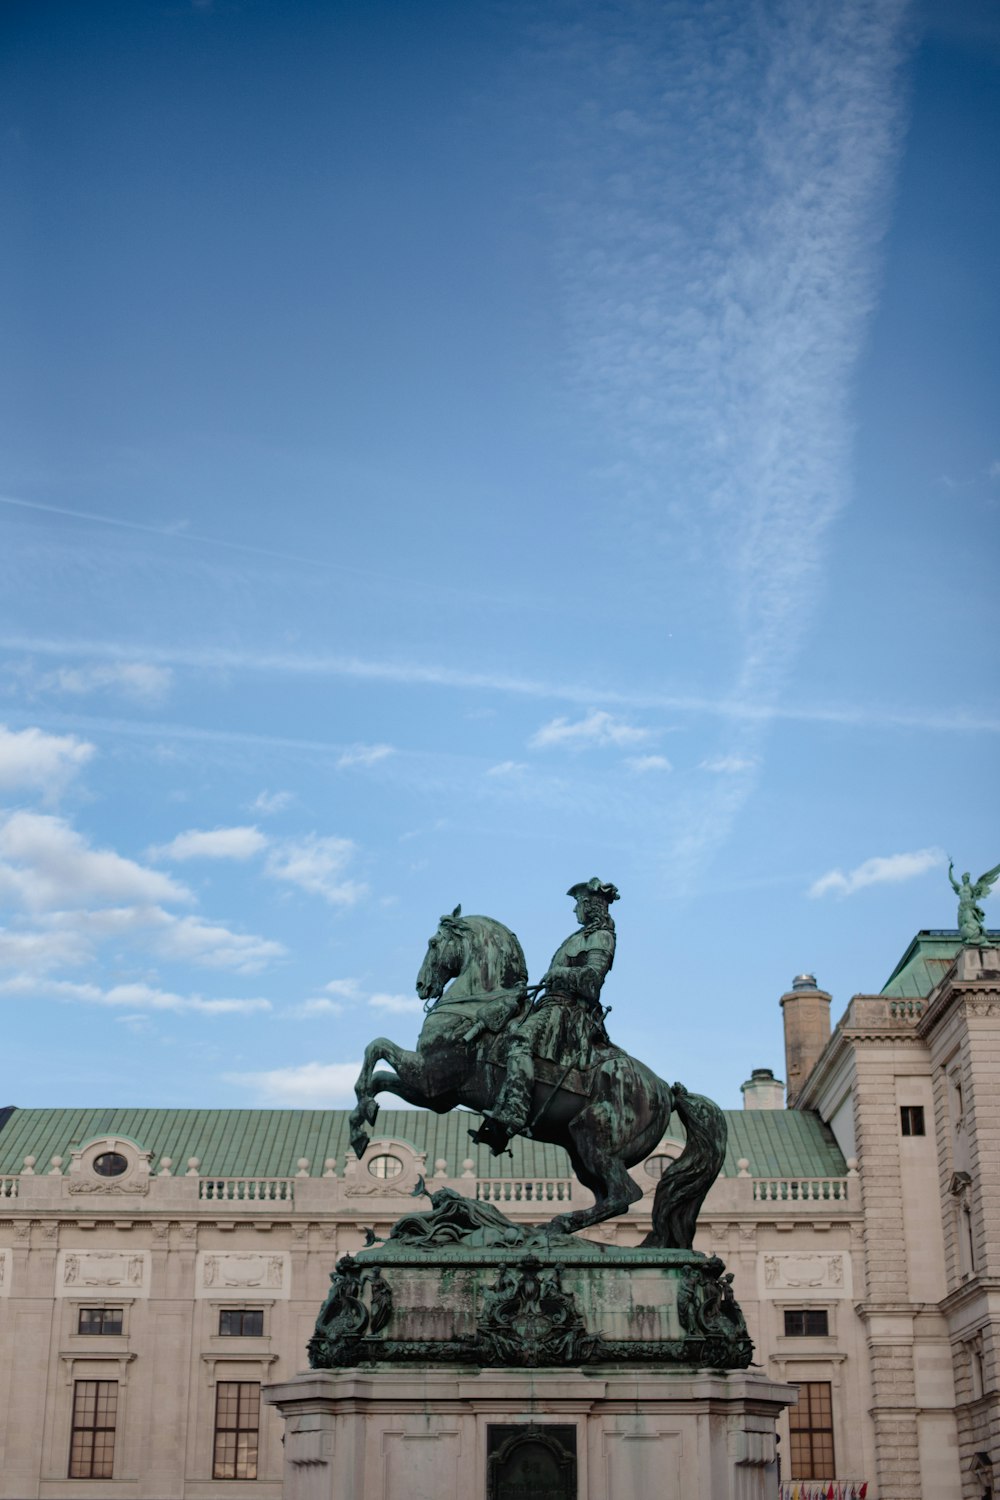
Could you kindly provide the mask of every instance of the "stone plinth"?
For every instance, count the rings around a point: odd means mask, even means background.
[[[780,1411],[794,1400],[794,1391],[757,1372],[590,1365],[582,1368],[486,1369],[380,1366],[359,1370],[316,1370],[265,1389],[264,1400],[277,1407],[285,1421],[284,1500],[489,1500],[547,1500],[554,1494],[588,1500],[771,1500],[778,1491],[774,1424]],[[533,1488],[532,1466],[502,1472],[497,1459],[512,1448],[508,1438],[555,1427],[562,1452],[572,1454],[558,1488]]]

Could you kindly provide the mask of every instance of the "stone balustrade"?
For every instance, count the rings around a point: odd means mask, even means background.
[[[753,1183],[753,1197],[755,1202],[832,1203],[842,1204],[848,1201],[849,1178],[754,1178]]]
[[[527,1179],[507,1177],[477,1179],[475,1196],[481,1201],[508,1206],[520,1203],[531,1205],[572,1202],[574,1187],[579,1195],[581,1191],[580,1184],[572,1178],[533,1178]]]
[[[276,1202],[294,1202],[294,1179],[283,1177],[200,1177],[199,1182],[199,1199],[203,1201],[248,1203],[261,1202],[272,1204]]]
[[[6,1175],[0,1177],[0,1198],[14,1198],[18,1196],[19,1176]]]

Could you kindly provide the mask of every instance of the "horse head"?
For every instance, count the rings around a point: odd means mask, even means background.
[[[442,916],[436,933],[430,940],[416,980],[416,991],[420,998],[426,1000],[439,998],[447,982],[461,972],[464,954],[464,936],[461,918],[461,904],[449,915]]]

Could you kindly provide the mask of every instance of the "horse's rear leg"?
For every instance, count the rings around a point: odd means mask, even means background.
[[[620,1128],[610,1101],[598,1101],[582,1111],[568,1126],[572,1142],[568,1151],[579,1179],[594,1192],[596,1201],[592,1208],[557,1216],[552,1225],[566,1232],[574,1232],[625,1212],[631,1204],[643,1196],[643,1191],[629,1175],[621,1151]]]

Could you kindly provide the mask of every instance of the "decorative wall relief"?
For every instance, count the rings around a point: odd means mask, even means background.
[[[94,1249],[79,1250],[63,1249],[57,1257],[56,1296],[70,1296],[102,1289],[114,1289],[138,1297],[146,1297],[149,1293],[149,1255],[146,1251],[122,1253],[118,1251]]]
[[[12,1249],[2,1248],[0,1252],[0,1297],[10,1296],[10,1291],[13,1260]]]
[[[265,1293],[272,1298],[288,1298],[290,1291],[290,1271],[288,1252],[266,1253],[247,1251],[202,1251],[197,1257],[196,1280],[196,1296],[219,1298],[232,1297],[241,1298],[252,1292]]]
[[[849,1256],[842,1253],[816,1253],[774,1252],[763,1255],[759,1263],[761,1268],[761,1295],[773,1295],[788,1291],[803,1292],[821,1289],[826,1295],[851,1296],[851,1266]]]

